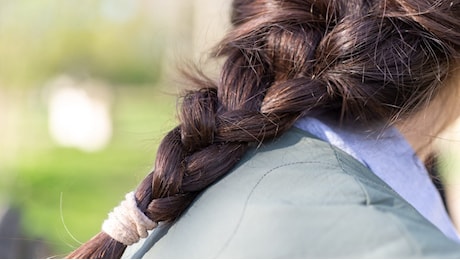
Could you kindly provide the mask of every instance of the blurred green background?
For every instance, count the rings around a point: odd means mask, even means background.
[[[50,256],[62,257],[98,232],[108,212],[122,200],[124,195],[135,187],[152,168],[157,146],[163,135],[175,125],[175,95],[184,87],[176,82],[175,66],[188,59],[201,63],[209,48],[215,44],[225,29],[229,0],[203,0],[71,0],[67,1],[49,0],[32,1],[20,0],[1,0],[0,8],[0,208],[12,205],[21,211],[21,223],[27,239],[42,240],[49,249]]]
[[[120,202],[126,193],[134,189],[152,167],[157,146],[164,134],[175,125],[176,96],[183,87],[174,71],[185,61],[191,60],[200,65],[206,63],[207,52],[222,36],[226,27],[230,0],[42,0],[1,0],[0,8],[0,218],[4,209],[10,206],[20,210],[23,236],[5,239],[40,241],[47,247],[46,253],[35,257],[63,256],[97,233],[108,212]],[[455,171],[460,165],[458,145],[447,147],[447,142],[443,145],[446,152],[442,164],[444,171],[449,172],[447,189],[452,201],[452,213],[460,220],[459,185],[460,181]],[[452,130],[454,134],[445,140],[458,140],[458,130]],[[212,74],[217,66],[212,63],[208,68]]]

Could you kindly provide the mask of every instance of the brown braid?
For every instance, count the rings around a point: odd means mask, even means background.
[[[215,82],[197,77],[191,80],[200,87],[185,94],[179,116],[180,124],[166,135],[158,150],[154,171],[147,176],[137,189],[135,195],[140,209],[155,222],[170,222],[178,218],[200,192],[229,172],[251,146],[275,138],[288,130],[299,117],[326,113],[340,120],[364,123],[391,119],[409,114],[436,93],[441,81],[448,77],[452,65],[456,62],[460,45],[460,1],[404,0],[234,0],[231,18],[234,27],[216,50],[216,55],[225,59],[219,80]],[[104,233],[100,233],[67,257],[72,258],[119,258],[125,249],[124,245],[112,239]]]

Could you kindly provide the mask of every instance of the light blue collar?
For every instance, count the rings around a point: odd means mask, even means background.
[[[324,119],[319,120],[315,118],[306,117],[296,121],[296,127],[308,132],[325,141],[341,149],[365,165],[392,188],[396,192],[409,203],[422,215],[441,230],[448,237],[460,243],[459,237],[446,211],[439,193],[432,182],[426,169],[415,153],[413,149],[396,128],[392,127],[384,128],[378,131],[359,131],[356,129],[346,129]]]

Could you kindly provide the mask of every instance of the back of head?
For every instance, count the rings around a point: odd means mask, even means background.
[[[361,0],[339,1],[250,1],[236,0],[233,6],[232,21],[236,28],[229,35],[220,52],[230,56],[232,52],[243,52],[249,66],[262,66],[266,68],[265,74],[272,74],[270,85],[284,84],[288,81],[304,81],[305,86],[315,84],[320,89],[306,88],[309,92],[322,94],[315,104],[306,107],[321,113],[328,112],[340,119],[361,122],[390,119],[398,115],[409,113],[437,92],[442,81],[447,78],[456,65],[460,41],[460,9],[458,1],[403,0],[369,1]],[[270,96],[266,96],[265,103],[270,103]]]
[[[308,115],[313,116],[325,114],[345,123],[371,124],[375,122],[389,122],[411,115],[438,93],[457,65],[460,48],[460,1],[401,0],[234,0],[231,16],[233,27],[216,49],[215,55],[225,58],[218,81],[214,81],[198,74],[190,76],[193,87],[183,97],[179,125],[164,138],[157,153],[155,168],[137,188],[135,195],[138,208],[154,222],[173,221],[188,207],[197,194],[228,172],[238,161],[249,147],[277,137],[290,128],[298,118]],[[127,244],[112,238],[105,232],[101,233],[72,253],[69,257],[120,257]]]

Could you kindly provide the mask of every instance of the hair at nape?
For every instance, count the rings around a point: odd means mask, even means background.
[[[460,1],[403,0],[235,0],[232,7],[231,20],[233,27],[214,51],[215,55],[224,59],[219,78],[213,81],[197,73],[189,73],[191,84],[182,98],[182,108],[179,112],[180,123],[166,135],[159,146],[154,169],[139,185],[134,194],[138,209],[153,222],[171,222],[178,218],[200,192],[230,171],[250,147],[279,136],[288,130],[301,116],[327,114],[342,122],[369,123],[394,120],[414,112],[443,86],[442,82],[449,77],[456,66],[460,48]],[[127,246],[102,232],[70,254],[68,258],[119,258]]]

